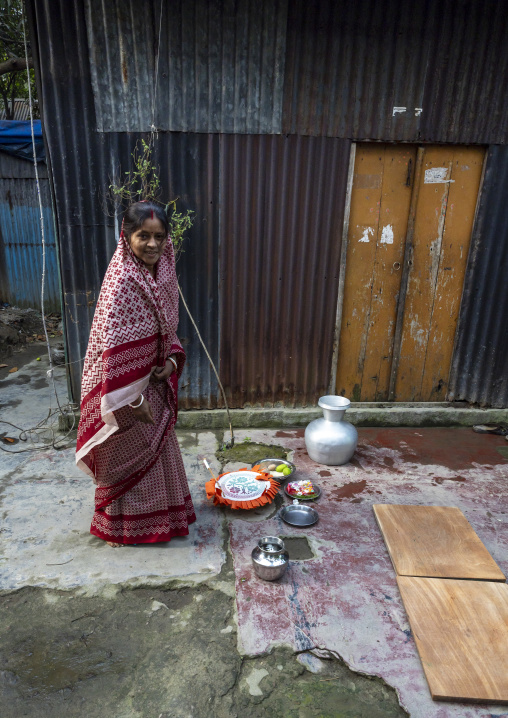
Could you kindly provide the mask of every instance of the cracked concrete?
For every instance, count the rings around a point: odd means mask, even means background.
[[[285,577],[274,583],[261,582],[254,573],[249,559],[253,543],[252,526],[243,521],[236,521],[230,526],[231,544],[235,565],[240,650],[249,656],[263,655],[275,646],[290,646],[295,650],[309,650],[315,647],[324,647],[343,659],[351,669],[363,675],[377,676],[396,689],[402,706],[415,718],[462,718],[506,716],[507,707],[436,703],[431,699],[396,583],[394,571],[372,511],[372,503],[402,503],[459,506],[504,572],[508,570],[507,494],[508,464],[499,449],[506,443],[503,437],[478,435],[466,429],[361,429],[358,450],[350,464],[340,467],[319,466],[310,460],[305,450],[302,430],[288,431],[248,430],[253,441],[278,441],[289,451],[300,478],[312,478],[323,491],[315,505],[319,512],[319,522],[308,530],[292,529],[292,535],[306,536],[316,556],[314,560],[291,563]],[[265,534],[279,536],[291,533],[279,517],[275,516],[262,524]]]
[[[229,543],[229,525],[241,517],[256,536],[264,522],[274,515],[283,500],[248,514],[215,507],[206,498],[203,485],[209,477],[200,460],[205,455],[216,473],[250,463],[252,450],[266,450],[242,441],[233,454],[216,453],[224,438],[224,431],[177,432],[198,518],[189,535],[166,544],[111,549],[89,533],[94,491],[91,481],[74,467],[73,447],[61,450],[45,447],[26,453],[3,455],[0,473],[0,688],[1,718],[37,717],[142,718],[152,717],[193,718],[260,718],[268,715],[301,718],[324,716],[362,716],[376,718],[403,715],[394,692],[382,683],[355,676],[340,660],[327,660],[287,647],[275,648],[258,657],[244,657],[238,649],[235,580]],[[46,359],[37,362],[33,350],[19,374],[6,376],[1,385],[1,419],[26,427],[45,418],[50,390],[45,379]],[[293,547],[294,556],[308,557],[309,549],[296,542]],[[65,396],[65,384],[61,376],[56,383],[61,396]],[[17,439],[16,431],[9,426],[2,435]],[[25,443],[17,441],[6,449],[17,452]]]
[[[437,718],[483,718],[506,715],[504,707],[432,704],[396,587],[391,566],[372,515],[371,501],[459,504],[502,568],[506,554],[504,481],[508,477],[505,458],[497,450],[499,438],[449,434],[448,452],[427,452],[429,430],[360,430],[359,452],[348,467],[316,467],[305,454],[301,431],[238,431],[235,455],[217,451],[228,431],[177,431],[198,517],[189,536],[164,545],[110,548],[88,533],[92,510],[93,484],[73,466],[73,449],[45,449],[18,455],[2,455],[0,474],[0,684],[2,718],[34,717],[195,718],[333,718],[346,717],[384,718],[407,715]],[[247,513],[215,507],[205,499],[204,484],[209,477],[200,460],[206,455],[215,473],[248,465],[255,444],[272,451],[275,445],[295,461],[301,476],[310,475],[321,484],[320,522],[306,533],[281,524],[276,514],[285,499],[281,494],[272,505]],[[44,380],[45,363],[30,356],[17,377],[10,374],[0,385],[0,418],[26,427],[42,419],[47,411],[48,389]],[[268,533],[307,541],[290,541],[291,563],[287,576],[275,583],[262,582],[251,572],[250,551],[261,534]]]

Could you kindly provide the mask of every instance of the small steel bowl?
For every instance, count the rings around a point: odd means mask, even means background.
[[[259,465],[261,469],[267,471],[267,466],[274,463],[278,466],[283,464],[291,469],[291,474],[283,477],[272,477],[280,483],[284,483],[287,480],[289,480],[296,470],[296,466],[291,462],[287,460],[281,459],[272,458],[268,458],[256,462],[252,464],[252,467]]]
[[[311,506],[307,505],[302,505],[298,503],[293,503],[282,508],[279,513],[280,518],[287,523],[293,526],[302,527],[307,527],[317,523],[319,516],[317,510]]]
[[[252,561],[255,573],[262,579],[270,581],[279,579],[285,572],[289,564],[289,553],[285,548],[283,540],[278,537],[266,536],[260,539],[251,554]]]

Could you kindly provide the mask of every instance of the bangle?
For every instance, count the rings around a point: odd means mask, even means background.
[[[139,403],[135,405],[134,405],[130,403],[129,404],[130,407],[136,409],[140,407],[143,404],[144,398],[143,394],[141,394],[141,399]]]
[[[172,362],[174,366],[176,371],[178,370],[178,366],[176,360],[174,358],[170,357],[168,357],[169,361],[171,361]]]

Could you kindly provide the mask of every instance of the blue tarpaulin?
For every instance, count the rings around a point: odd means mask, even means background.
[[[33,154],[30,121],[20,121],[0,120],[0,150],[15,156],[31,160],[33,161]],[[34,133],[37,161],[45,161],[45,153],[40,120],[34,120]]]

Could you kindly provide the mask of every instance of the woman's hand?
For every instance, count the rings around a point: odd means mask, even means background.
[[[150,404],[145,397],[140,407],[135,408],[131,407],[134,416],[136,420],[143,423],[152,424],[156,423],[154,421]],[[138,404],[141,399],[141,395],[133,404]]]
[[[166,380],[170,377],[173,372],[176,371],[174,364],[169,358],[166,362],[164,367],[157,367],[153,372],[153,377],[159,381]]]

